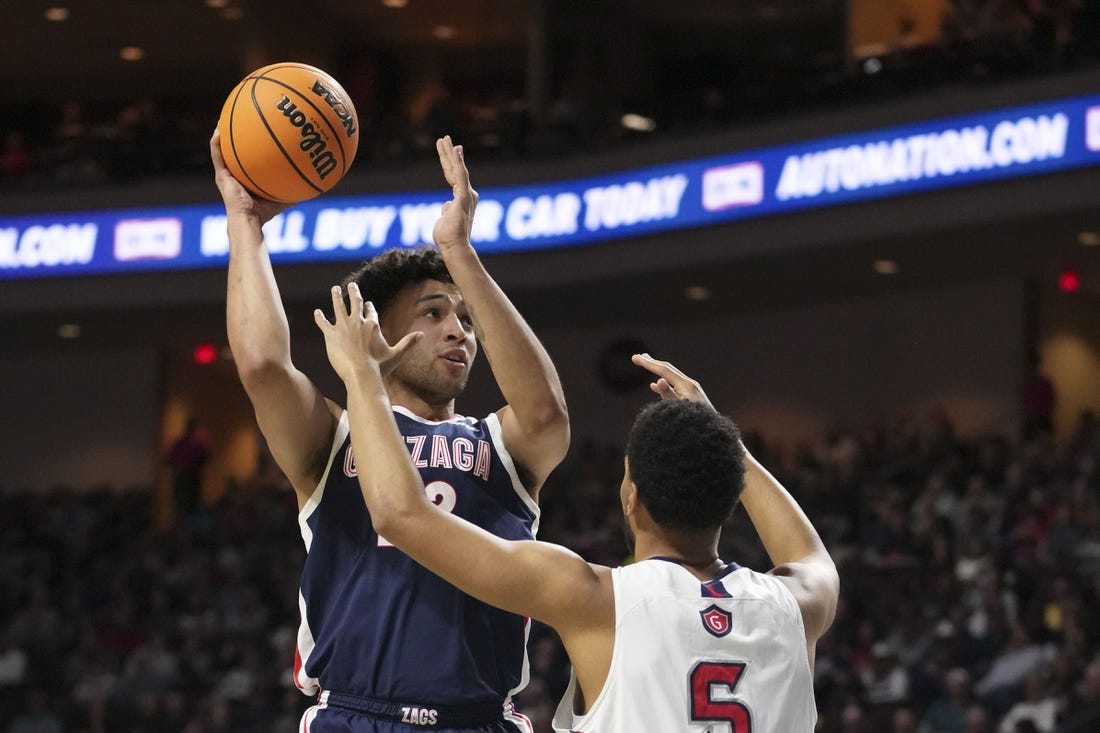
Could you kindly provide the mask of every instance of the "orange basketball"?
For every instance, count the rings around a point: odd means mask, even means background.
[[[228,168],[235,178],[256,196],[278,202],[292,204],[313,198],[332,189],[346,174],[358,150],[359,122],[352,101],[338,82],[322,70],[302,63],[285,62],[264,66],[251,73],[234,88],[224,103],[218,123],[222,153]]]

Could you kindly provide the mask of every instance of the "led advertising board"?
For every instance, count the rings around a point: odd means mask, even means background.
[[[573,180],[481,190],[472,239],[480,252],[491,253],[587,245],[607,240],[871,200],[889,198],[1100,164],[1100,96],[1087,96],[794,143]],[[0,279],[158,271],[225,266],[228,256],[225,216],[220,204],[8,217],[0,217]],[[449,192],[444,190],[363,196],[323,196],[291,208],[265,225],[265,238],[274,261],[281,264],[363,259],[383,249],[431,242],[431,229]]]

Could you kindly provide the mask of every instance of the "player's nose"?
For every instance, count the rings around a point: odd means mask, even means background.
[[[451,313],[445,320],[446,334],[447,338],[460,341],[465,339],[468,335],[465,325],[457,313]]]

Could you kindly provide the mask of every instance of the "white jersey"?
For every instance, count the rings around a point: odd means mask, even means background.
[[[554,731],[566,733],[810,733],[816,725],[817,715],[802,616],[792,593],[776,578],[731,564],[717,579],[704,583],[674,561],[654,558],[613,570],[616,630],[609,673],[603,688],[584,716],[572,712],[577,680],[573,676],[553,720]]]

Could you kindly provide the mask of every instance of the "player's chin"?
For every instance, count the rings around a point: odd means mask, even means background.
[[[459,374],[450,373],[450,370],[438,380],[435,385],[436,391],[442,396],[452,400],[458,397],[465,389],[468,382],[469,372],[467,368]]]
[[[464,387],[470,372],[470,363],[444,358],[439,358],[439,365],[443,372],[446,379],[460,381]]]
[[[453,390],[453,397],[456,397],[465,391],[468,383],[468,371],[460,378],[455,380]]]

